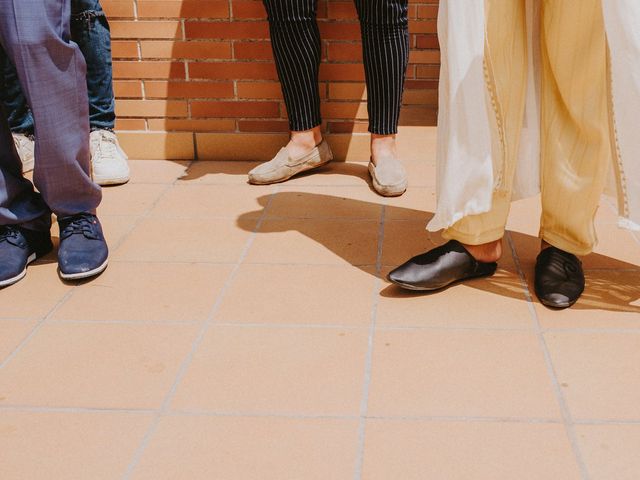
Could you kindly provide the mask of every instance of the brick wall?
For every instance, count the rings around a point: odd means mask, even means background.
[[[110,20],[113,40],[114,72],[119,134],[131,156],[139,158],[266,159],[286,140],[287,122],[270,46],[265,12],[261,0],[102,0]],[[366,143],[367,115],[359,29],[353,2],[349,0],[318,0],[319,19],[323,42],[323,58],[320,89],[325,127],[341,157],[349,157],[349,146],[354,142]],[[436,35],[437,0],[410,0],[411,56],[401,124],[407,126],[429,126],[435,124],[439,54]]]

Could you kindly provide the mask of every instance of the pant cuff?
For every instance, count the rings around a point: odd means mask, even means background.
[[[540,230],[540,238],[551,245],[559,249],[577,256],[584,256],[593,252],[594,245],[590,245],[578,244],[552,232]]]
[[[453,227],[442,231],[442,237],[448,240],[456,240],[463,244],[470,245],[480,245],[496,241],[502,239],[504,236],[504,229],[502,228],[476,234],[470,234],[458,231]]]
[[[318,119],[312,122],[302,123],[289,123],[290,130],[294,132],[307,131],[322,125],[322,119]]]

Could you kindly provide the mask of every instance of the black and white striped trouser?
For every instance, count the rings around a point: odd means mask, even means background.
[[[354,0],[360,20],[366,81],[368,94],[369,131],[376,134],[387,135],[396,133],[402,100],[409,53],[408,14],[408,0]],[[289,117],[290,129],[294,131],[308,130],[321,124],[320,99],[318,88],[318,77],[321,58],[320,34],[316,20],[317,0],[263,0],[268,14],[273,51]]]

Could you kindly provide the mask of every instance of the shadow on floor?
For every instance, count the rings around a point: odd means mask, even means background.
[[[280,192],[272,195],[267,195],[257,198],[262,210],[246,213],[238,217],[237,225],[247,231],[255,231],[256,217],[264,213],[267,205],[277,202],[281,210],[286,204],[297,205],[304,204],[307,214],[302,219],[289,216],[280,217],[280,221],[268,221],[263,223],[257,234],[296,231],[312,239],[349,263],[371,274],[375,274],[370,264],[362,265],[362,252],[353,248],[352,242],[347,243],[336,228],[318,228],[321,213],[335,211],[370,212],[380,208],[380,204],[358,200],[305,192]],[[581,300],[573,309],[594,309],[615,311],[640,312],[640,306],[634,304],[640,301],[640,266],[632,264],[599,254],[591,254],[585,261],[587,281],[587,289]],[[385,218],[398,220],[387,220],[385,225],[382,269],[383,273],[403,261],[434,246],[423,226],[433,213],[396,206],[385,205]],[[491,278],[466,282],[470,287],[525,301],[522,284],[509,251],[509,246],[505,245],[506,253],[501,262],[499,272]],[[530,291],[532,292],[533,267],[539,246],[539,238],[517,232],[508,232],[511,240],[515,246],[519,261]],[[404,291],[393,285],[387,285],[380,295],[394,297],[427,296],[438,293],[418,294]],[[362,249],[376,248],[377,239],[363,239]],[[334,222],[362,221],[342,217]],[[389,228],[391,224],[410,226],[402,229]],[[374,217],[369,214],[370,222],[375,222]],[[598,269],[588,269],[593,264]]]
[[[248,172],[260,162],[227,161],[205,161],[201,162],[194,162],[178,180],[185,181],[191,181],[200,179],[207,176],[226,175],[240,176],[247,178]],[[347,176],[361,180],[365,183],[370,184],[368,171],[366,163],[345,162],[335,161],[327,165],[313,170],[296,175],[294,179],[299,180],[312,176],[319,176],[336,175]]]

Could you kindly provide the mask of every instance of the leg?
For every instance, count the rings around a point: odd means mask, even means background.
[[[380,194],[386,196],[400,196],[407,188],[406,172],[398,159],[396,147],[396,137],[409,56],[408,0],[354,0],[360,19],[366,82],[368,95],[369,130],[371,134],[371,162],[369,166],[374,188]]]
[[[87,84],[90,112],[90,125],[92,131],[99,129],[113,130],[115,123],[115,102],[113,89],[111,45],[110,29],[107,19],[101,6],[99,0],[72,0],[71,34],[73,39],[78,45],[85,59],[87,67]]]
[[[487,0],[485,63],[488,75],[488,87],[492,97],[499,131],[499,140],[494,148],[494,162],[500,175],[494,195],[492,211],[486,214],[465,217],[444,233],[445,238],[452,239],[448,243],[413,258],[390,273],[389,280],[405,288],[415,290],[435,290],[459,281],[493,274],[497,267],[496,263],[501,253],[501,242],[508,214],[524,109],[527,71],[526,13],[524,0]]]
[[[372,134],[383,136],[396,135],[409,57],[408,0],[355,0],[360,19],[366,79],[368,94],[369,130]]]
[[[264,0],[269,22],[272,46],[292,131],[305,131],[321,125],[320,102],[318,87],[318,79],[321,54],[320,35],[316,19],[317,0]]]
[[[609,128],[607,73],[607,44],[600,0],[582,0],[556,1],[544,0],[543,5],[542,43],[541,48],[543,67],[542,98],[542,204],[541,237],[551,245],[576,255],[583,255],[590,252],[597,241],[593,221],[605,183],[611,158]]]
[[[484,214],[465,217],[443,233],[445,238],[457,240],[465,245],[478,260],[493,261],[501,256],[501,243],[509,211],[523,117],[527,82],[527,51],[525,2],[509,0],[488,0],[487,5],[485,64],[488,76],[488,86],[495,112],[499,137],[496,147],[494,163],[501,178],[493,196],[492,211]]]
[[[77,46],[69,41],[69,24],[70,14],[69,3],[55,0],[0,0],[0,34],[5,50],[15,65],[24,92],[34,114],[36,142],[36,165],[34,173],[34,180],[46,203],[57,216],[73,215],[82,212],[94,212],[100,202],[101,196],[100,188],[91,181],[88,134],[88,111],[85,68],[83,57]]]
[[[22,91],[16,70],[13,64],[6,55],[0,55],[0,74],[3,78],[1,91],[2,101],[6,110],[8,122],[12,132],[29,135],[33,135],[34,131],[34,124],[32,115],[25,96]]]
[[[71,0],[71,36],[78,45],[87,63],[87,75],[86,79],[89,103],[91,138],[91,151],[93,178],[99,185],[117,185],[129,181],[130,172],[125,152],[121,148],[113,130],[115,126],[115,101],[113,89],[111,45],[111,39],[109,25],[99,0]]]
[[[333,157],[328,145],[322,138],[321,128],[320,99],[318,88],[318,79],[321,56],[320,34],[316,20],[317,0],[263,0],[268,15],[273,51],[289,118],[291,134],[290,142],[269,162],[259,165],[249,173],[249,182],[253,184],[269,184],[283,181],[298,173],[318,167],[331,161]]]
[[[4,105],[9,126],[13,134],[13,140],[16,146],[17,151],[23,165],[23,172],[31,171],[34,167],[34,125],[33,116],[21,88],[15,67],[0,47],[0,102]]]
[[[48,230],[50,226],[50,211],[39,194],[35,192],[32,184],[22,176],[22,164],[15,147],[8,121],[8,116],[4,106],[4,102],[0,102],[0,225],[13,225],[22,224],[34,230]],[[0,48],[0,64],[4,65],[11,64],[5,53],[4,49]],[[5,92],[7,77],[0,75],[0,83],[1,91]]]

